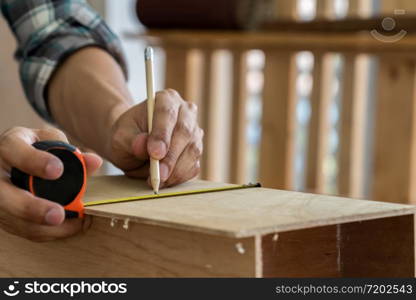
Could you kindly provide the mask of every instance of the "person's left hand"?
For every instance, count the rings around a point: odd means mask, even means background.
[[[65,219],[64,207],[55,202],[40,198],[27,191],[14,186],[10,179],[12,167],[19,169],[28,174],[48,180],[58,179],[65,170],[61,160],[50,153],[33,148],[32,144],[39,141],[56,140],[68,143],[67,138],[63,132],[54,128],[44,129],[33,129],[21,127],[15,127],[0,134],[0,228],[12,234],[34,241],[42,242],[65,238],[73,235],[82,230],[86,230],[91,223],[91,217],[87,216],[83,219]],[[85,161],[88,174],[91,174],[101,166],[102,160],[97,155],[90,153],[82,153]]]
[[[133,107],[120,116],[113,126],[111,136],[107,150],[110,161],[125,172],[127,176],[142,178],[149,178],[149,156],[160,161],[160,176],[161,182],[160,187],[172,186],[194,178],[200,172],[200,158],[202,154],[203,146],[202,140],[204,134],[197,122],[197,108],[195,104],[184,101],[175,90],[167,89],[156,94],[153,122],[153,130],[148,136],[147,115],[147,101]]]

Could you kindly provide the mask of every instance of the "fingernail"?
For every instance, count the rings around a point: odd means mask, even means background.
[[[59,208],[55,207],[47,211],[47,212],[44,218],[46,224],[51,225],[57,225],[61,224],[64,220],[65,216],[63,208]]]
[[[150,147],[151,145],[150,153],[153,158],[161,160],[166,154],[166,145],[164,142],[160,141],[156,141],[150,144]]]
[[[62,175],[63,171],[63,167],[64,168],[62,163],[59,159],[55,158],[51,159],[50,159],[47,164],[45,169],[46,173],[47,176],[54,179],[58,178]]]
[[[160,169],[160,178],[162,182],[166,181],[168,178],[169,174],[169,170],[167,165],[163,163],[161,163],[159,167]]]

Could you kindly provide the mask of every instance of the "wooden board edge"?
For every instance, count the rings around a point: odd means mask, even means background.
[[[129,215],[117,214],[110,214],[105,212],[95,211],[91,208],[86,209],[85,214],[89,215],[102,217],[110,219],[114,218],[119,219],[128,219],[132,222],[150,225],[154,225],[164,227],[190,231],[219,236],[234,238],[241,238],[254,237],[258,235],[264,235],[276,232],[284,232],[324,226],[329,225],[341,224],[361,221],[365,221],[390,217],[407,215],[416,213],[416,208],[410,207],[382,213],[375,215],[368,214],[358,215],[343,218],[329,219],[322,221],[299,223],[275,226],[270,226],[253,230],[243,230],[231,231],[216,229],[211,229],[200,226],[189,226],[185,224],[160,220],[153,220],[145,218],[134,217]]]

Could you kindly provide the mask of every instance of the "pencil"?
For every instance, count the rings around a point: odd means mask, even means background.
[[[150,136],[152,129],[153,119],[155,100],[154,81],[153,66],[153,50],[150,46],[145,49],[145,62],[146,76],[147,98],[147,103],[148,125],[148,132]],[[159,165],[159,161],[154,159],[150,158],[150,175],[151,183],[154,193],[158,195],[160,182]]]

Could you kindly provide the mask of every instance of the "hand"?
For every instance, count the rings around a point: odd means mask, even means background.
[[[197,109],[195,104],[184,101],[176,91],[169,89],[156,93],[152,132],[148,136],[147,117],[147,106],[146,102],[136,105],[121,115],[112,128],[112,136],[108,149],[108,156],[113,163],[131,177],[149,178],[149,156],[160,161],[160,171],[161,187],[172,186],[194,178],[200,172],[200,158],[202,154],[203,146],[202,140],[203,134],[197,123]]]
[[[65,216],[63,207],[57,203],[36,197],[29,192],[18,188],[11,183],[10,178],[11,167],[15,167],[29,174],[51,180],[59,178],[63,171],[63,164],[57,157],[49,153],[35,149],[32,144],[38,141],[47,140],[56,140],[68,142],[66,136],[60,131],[56,129],[49,129],[39,130],[20,127],[15,127],[0,135],[0,227],[10,233],[35,241],[46,241],[70,236],[89,226],[90,219],[74,219],[64,220]],[[94,154],[85,153],[84,157],[88,172],[91,173],[100,167],[102,160]]]

